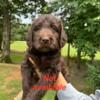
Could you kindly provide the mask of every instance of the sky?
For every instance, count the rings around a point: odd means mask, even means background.
[[[32,19],[30,18],[26,18],[23,16],[21,16],[21,20],[23,24],[28,24],[32,23]],[[54,1],[52,0],[44,0],[48,2]]]
[[[21,16],[21,20],[23,24],[29,24],[33,21],[32,20],[31,18],[26,18],[23,16]]]

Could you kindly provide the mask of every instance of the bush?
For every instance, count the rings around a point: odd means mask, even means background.
[[[95,90],[96,89],[100,89],[100,67],[91,65],[90,64],[86,64],[88,65],[88,75],[87,79],[90,86]]]

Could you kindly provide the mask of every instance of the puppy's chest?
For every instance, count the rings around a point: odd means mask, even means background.
[[[51,74],[49,75],[54,74],[61,70],[61,65],[62,67],[60,59],[61,61],[61,58],[59,57],[41,57],[41,60],[40,58],[38,59],[33,59],[33,57],[31,57],[30,61],[34,70],[33,73],[33,74],[37,75],[38,78],[40,78],[42,73]]]
[[[47,57],[43,56],[45,57],[41,57],[39,65],[40,66],[40,70],[43,70],[50,69],[56,66],[59,62],[59,58],[51,57]]]
[[[51,70],[56,67],[59,63],[60,62],[59,57],[49,56],[50,57],[46,56],[41,56],[43,57],[34,57],[36,58],[32,57],[30,58],[32,59],[34,63],[32,65],[34,66],[35,64],[35,68],[37,68],[41,71],[39,72],[46,71],[49,69],[51,69]],[[31,62],[32,64],[32,61]]]

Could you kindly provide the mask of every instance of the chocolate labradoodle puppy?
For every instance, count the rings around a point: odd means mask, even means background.
[[[27,37],[27,43],[28,47],[25,58],[23,62],[21,67],[22,77],[23,95],[23,100],[42,100],[42,98],[46,92],[48,90],[34,89],[31,87],[36,86],[54,86],[52,85],[56,82],[52,81],[48,81],[44,80],[44,76],[47,75],[48,75],[51,77],[56,76],[56,80],[58,76],[58,73],[61,71],[64,76],[68,82],[69,75],[68,77],[67,69],[65,65],[64,60],[61,56],[61,48],[65,45],[67,38],[66,34],[65,34],[61,20],[60,20],[55,17],[51,15],[43,15],[41,16],[33,21],[33,22],[30,29],[29,30]]]

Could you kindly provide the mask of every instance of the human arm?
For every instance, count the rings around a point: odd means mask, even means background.
[[[94,93],[96,94],[94,96],[93,94],[89,96],[81,92],[80,92],[74,88],[75,87],[71,85],[73,84],[67,82],[63,76],[61,72],[60,71],[58,78],[56,82],[56,85],[61,85],[66,86],[64,90],[59,90],[57,94],[58,100],[100,100],[100,90],[98,90]]]

